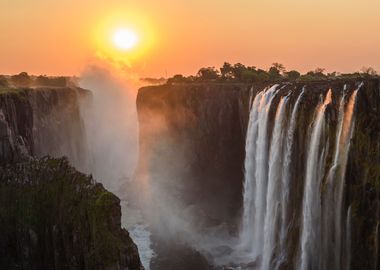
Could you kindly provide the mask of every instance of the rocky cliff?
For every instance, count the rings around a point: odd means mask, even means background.
[[[7,269],[138,269],[142,269],[136,245],[132,241],[127,231],[121,228],[121,217],[120,200],[114,195],[104,189],[102,185],[95,182],[92,178],[78,172],[64,159],[43,158],[6,166],[0,168],[0,228],[1,232],[0,241],[0,269]]]
[[[137,100],[140,129],[140,157],[139,172],[147,178],[148,183],[160,182],[172,190],[179,202],[196,208],[196,216],[210,224],[228,223],[232,234],[238,230],[242,207],[246,134],[251,104],[255,95],[269,85],[201,83],[190,83],[145,87],[140,89]],[[300,93],[305,89],[304,97],[301,101],[296,126],[293,156],[294,164],[288,169],[292,179],[290,202],[293,224],[287,244],[290,252],[289,261],[283,267],[295,268],[302,214],[302,199],[304,187],[303,177],[308,149],[304,149],[310,135],[309,131],[314,115],[314,110],[329,88],[332,92],[332,102],[326,107],[326,122],[328,127],[322,138],[331,144],[326,151],[326,168],[332,165],[333,159],[335,137],[337,133],[339,117],[339,101],[345,91],[348,96],[364,82],[358,93],[355,111],[355,127],[350,148],[344,185],[343,210],[344,215],[350,211],[350,231],[343,229],[349,236],[343,245],[351,247],[352,260],[342,255],[341,260],[350,264],[352,269],[362,269],[363,264],[368,269],[377,269],[380,256],[378,246],[380,241],[378,231],[379,222],[380,140],[379,111],[380,97],[379,80],[368,80],[361,81],[349,80],[321,81],[302,83],[283,83],[271,107],[268,130],[273,130],[277,105],[282,97],[287,96],[293,106]],[[318,191],[325,197],[325,183]],[[290,121],[290,112],[287,113],[286,123]],[[329,239],[332,246],[337,239]]]
[[[63,88],[7,89],[0,89],[0,163],[4,163],[17,160],[26,155],[31,155],[40,157],[48,154],[57,157],[66,156],[77,165],[85,162],[84,154],[86,147],[86,143],[84,139],[84,131],[79,109],[80,96],[84,98],[89,95],[89,91],[80,88],[70,87],[61,87]]]
[[[86,158],[86,145],[79,105],[81,98],[89,98],[89,91],[73,87],[72,88],[0,89],[0,195],[0,269],[116,269],[143,269],[137,249],[127,231],[121,228],[121,212],[119,199],[90,177],[78,172],[68,164],[67,159],[55,159],[42,156],[49,155],[56,157],[66,156],[71,162],[85,166]]]

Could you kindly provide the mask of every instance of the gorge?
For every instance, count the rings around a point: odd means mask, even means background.
[[[137,100],[140,130],[140,170],[149,172],[145,180],[149,186],[160,185],[172,191],[164,197],[170,197],[164,207],[172,209],[165,214],[158,202],[152,203],[155,212],[163,216],[153,228],[170,229],[172,234],[165,232],[165,236],[184,241],[197,249],[213,264],[248,269],[378,269],[378,220],[379,140],[379,80],[338,80],[303,83],[283,83],[278,85],[202,83],[167,85],[141,88]],[[183,226],[173,227],[171,221],[175,218],[192,222]],[[152,188],[152,193],[162,194]]]
[[[24,205],[40,202],[66,188],[64,183],[69,182],[68,191],[48,208],[41,207],[41,215],[57,211],[64,217],[73,213],[78,219],[69,220],[59,234],[68,255],[77,242],[91,244],[92,238],[84,238],[86,228],[98,228],[96,251],[106,257],[98,258],[114,265],[91,264],[84,247],[76,247],[86,267],[78,268],[78,264],[72,263],[72,268],[65,268],[66,261],[57,255],[53,269],[138,269],[142,267],[133,243],[122,225],[130,231],[139,226],[149,233],[134,235],[145,269],[378,269],[379,250],[380,132],[380,88],[378,79],[342,80],[270,83],[176,83],[140,88],[136,101],[132,97],[115,104],[122,98],[116,94],[113,100],[107,99],[107,95],[78,88],[27,89],[0,93],[0,148],[2,205],[12,206],[15,196],[34,196],[26,179],[47,189],[37,201],[25,199]],[[46,224],[24,223],[21,231],[9,229],[6,224],[26,215],[23,211],[14,216],[2,210],[1,228],[5,235],[16,235],[29,247],[23,262],[34,263],[33,270],[43,266],[36,264],[31,249],[37,245],[33,239],[44,239],[46,230],[63,221],[51,216]],[[46,155],[57,157],[65,156],[77,170],[91,174],[122,200],[108,192],[90,177],[75,171],[65,161],[42,157]],[[101,213],[78,230],[82,233],[71,233],[72,225],[84,220],[83,213],[90,217],[95,213]],[[120,224],[135,212],[142,216],[135,226]],[[79,205],[86,199],[99,202],[100,212]],[[40,183],[38,177],[45,174],[54,179],[60,179],[56,187],[52,182]],[[136,130],[130,125],[120,128],[125,120],[136,117]],[[137,115],[119,109],[136,104]],[[43,241],[54,244],[57,238],[53,233]],[[118,244],[108,238],[107,233],[124,240]],[[138,148],[131,134],[138,129],[139,135]],[[47,246],[58,254],[63,254],[57,245]],[[22,247],[16,246],[11,254],[21,254]],[[107,114],[107,104],[117,113]],[[149,243],[147,250],[142,248],[144,241]],[[121,146],[124,137],[131,141]],[[65,202],[71,212],[65,214]],[[97,106],[101,106],[101,111],[91,111]],[[10,265],[10,261],[1,261],[2,265]],[[76,192],[74,183],[80,183]]]

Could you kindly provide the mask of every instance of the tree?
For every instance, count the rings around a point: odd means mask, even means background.
[[[294,70],[290,70],[292,71],[286,72],[284,73],[288,80],[289,79],[291,81],[293,81],[297,80],[300,76],[301,75],[298,71]]]
[[[367,75],[372,76],[376,76],[377,74],[376,70],[374,68],[370,67],[362,67],[361,72]]]
[[[19,74],[11,76],[11,80],[13,84],[17,87],[27,87],[31,85],[31,79],[27,72],[22,72]]]
[[[281,78],[281,76],[279,70],[274,67],[271,67],[268,72],[269,78],[271,80],[277,80]]]
[[[197,76],[198,77],[202,80],[215,80],[219,78],[219,74],[218,70],[215,69],[215,67],[205,67],[207,68],[202,68],[198,71]]]
[[[174,75],[171,79],[170,77],[167,81],[168,84],[175,83],[182,83],[187,82],[187,78],[180,74],[178,74]]]
[[[226,62],[225,61],[223,65],[220,69],[220,71],[222,78],[226,79],[233,78],[234,74],[233,76],[233,67],[230,63]]]
[[[324,71],[325,73],[325,68],[319,68],[319,67],[315,69],[314,72],[315,76],[317,76],[321,77],[325,76]]]
[[[272,64],[272,67],[276,68],[280,73],[284,73],[286,70],[284,65],[280,63],[275,62],[275,63]]]
[[[6,77],[2,75],[0,75],[0,87],[8,87],[9,85],[8,81]]]
[[[256,72],[257,76],[257,80],[261,82],[268,81],[270,79],[269,76],[268,72],[264,71],[266,70],[258,69]]]
[[[242,76],[244,72],[246,69],[245,65],[244,65],[240,63],[236,63],[233,67],[233,72],[232,70],[234,78],[240,81],[242,80]]]

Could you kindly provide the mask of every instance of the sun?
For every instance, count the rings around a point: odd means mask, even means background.
[[[116,30],[115,30],[113,34],[112,39],[114,46],[121,50],[129,50],[135,47],[138,43],[139,39],[136,33],[133,31],[129,29],[125,28],[120,28]]]

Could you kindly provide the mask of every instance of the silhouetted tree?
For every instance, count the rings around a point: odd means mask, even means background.
[[[284,73],[286,70],[284,65],[280,63],[275,62],[275,63],[272,64],[272,67],[276,68],[280,73]]]
[[[233,71],[233,67],[230,63],[226,62],[225,61],[223,65],[220,69],[220,72],[223,79],[230,79],[234,77]]]
[[[291,80],[289,81],[294,81],[298,79],[299,78],[301,74],[297,71],[296,70],[292,70],[288,72],[286,72],[284,73],[287,79]]]
[[[188,82],[188,79],[181,74],[177,74],[167,80],[167,83],[171,84],[172,83],[183,83]]]
[[[367,75],[372,76],[376,76],[377,74],[376,70],[374,68],[370,67],[362,67],[361,72]]]
[[[271,81],[275,81],[281,79],[281,72],[284,72],[285,69],[283,65],[278,63],[273,63],[268,72],[269,78]]]
[[[207,68],[202,68],[198,71],[197,76],[198,77],[202,80],[215,80],[219,78],[219,74],[218,70],[215,69],[215,67],[205,67]]]
[[[26,72],[22,72],[19,74],[11,76],[11,80],[14,85],[18,87],[26,87],[30,86],[32,81],[31,80],[30,76]]]
[[[317,76],[321,77],[325,76],[324,71],[325,73],[325,69],[323,68],[319,68],[319,67],[314,70],[314,75]]]

